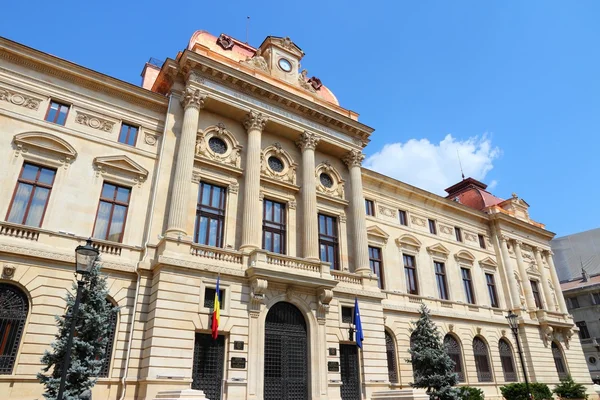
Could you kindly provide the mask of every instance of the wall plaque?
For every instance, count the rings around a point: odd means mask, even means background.
[[[339,362],[328,362],[328,371],[331,372],[339,372]]]
[[[243,369],[246,368],[246,358],[240,357],[232,357],[231,360],[231,368]]]
[[[335,348],[330,348],[328,349],[329,351],[329,356],[336,356],[337,352],[337,349]]]
[[[242,341],[234,341],[234,350],[243,350],[244,348],[244,342]]]

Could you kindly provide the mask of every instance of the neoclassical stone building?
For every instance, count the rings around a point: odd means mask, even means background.
[[[209,399],[368,399],[409,388],[413,373],[407,359],[413,321],[422,302],[429,307],[443,334],[462,384],[482,387],[488,399],[500,399],[499,386],[524,378],[505,316],[509,309],[519,313],[527,370],[531,380],[554,384],[567,373],[586,385],[591,381],[574,326],[561,295],[549,243],[554,234],[529,218],[527,202],[515,196],[505,201],[490,194],[482,183],[468,178],[449,188],[446,199],[361,167],[363,153],[373,129],[359,122],[357,114],[341,107],[331,90],[299,67],[304,52],[288,38],[267,37],[257,49],[228,36],[197,31],[183,52],[159,65],[147,63],[138,87],[5,39],[0,39],[0,151],[4,160],[0,175],[0,391],[5,399],[40,399],[42,389],[34,377],[41,367],[39,358],[56,334],[54,315],[64,313],[64,295],[74,280],[74,248],[91,235],[101,253],[103,272],[109,279],[110,301],[121,308],[112,324],[107,357],[93,400],[152,399],[162,390],[201,389]],[[358,352],[350,332],[355,297],[360,305],[365,336],[363,352]],[[219,339],[210,338],[210,322],[216,282],[219,274],[222,306]]]

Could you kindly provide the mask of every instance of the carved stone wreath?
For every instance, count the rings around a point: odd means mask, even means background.
[[[241,160],[240,155],[242,147],[232,134],[225,128],[224,124],[220,123],[216,126],[210,126],[203,131],[199,131],[197,136],[195,152],[196,156],[204,157],[217,162],[240,168],[241,164]]]
[[[271,178],[279,180],[291,184],[296,184],[296,173],[297,165],[286,151],[282,147],[280,143],[277,142],[265,148],[261,155],[261,174]]]
[[[327,160],[318,165],[316,169],[317,191],[333,197],[344,199],[345,197],[344,187],[345,183],[341,176],[335,168]],[[321,174],[326,174],[331,178],[332,184],[325,186],[321,179]]]

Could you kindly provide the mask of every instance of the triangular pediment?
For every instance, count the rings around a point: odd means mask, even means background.
[[[389,235],[379,227],[377,226],[372,226],[368,228],[367,227],[367,232],[368,236],[387,242]]]
[[[457,261],[461,261],[466,262],[471,264],[475,261],[475,257],[469,252],[464,250],[461,250],[454,256]]]
[[[33,132],[29,132],[23,133],[14,136],[13,140],[16,145],[25,148],[29,148],[33,147],[45,151],[57,154],[70,160],[74,160],[77,156],[76,150],[67,142],[63,139],[49,133]]]
[[[447,248],[440,243],[437,243],[433,245],[428,247],[427,246],[427,250],[430,254],[435,253],[441,255],[447,256],[451,253],[450,252]]]
[[[298,46],[288,37],[284,37],[268,36],[259,47],[263,50],[267,49],[270,45],[278,47],[281,49],[286,51],[298,58],[299,61],[304,55],[304,53],[299,46]]]
[[[97,157],[94,159],[94,163],[98,168],[102,170],[109,169],[118,170],[119,172],[140,177],[143,181],[148,175],[148,171],[132,160],[128,157],[124,155],[120,155],[118,156],[113,156]]]
[[[415,236],[408,234],[404,234],[396,239],[396,245],[400,247],[405,246],[409,246],[414,247],[418,249],[422,246],[422,244]]]
[[[497,268],[498,265],[496,261],[493,259],[489,257],[487,257],[479,261],[480,266],[485,267]]]

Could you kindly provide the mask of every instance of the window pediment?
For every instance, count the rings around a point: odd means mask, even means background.
[[[470,252],[464,250],[462,250],[455,254],[454,256],[457,262],[461,262],[473,265],[476,259]]]
[[[77,151],[67,142],[63,139],[52,134],[39,132],[28,132],[15,135],[13,139],[16,149],[15,157],[21,154],[26,158],[38,158],[57,162],[66,166],[74,161],[77,156]],[[25,154],[29,155],[35,153],[34,157],[27,157]]]
[[[125,155],[115,156],[96,157],[93,162],[97,172],[97,175],[106,175],[111,176],[119,180],[123,180],[139,184],[145,181],[148,175],[148,171]]]
[[[439,257],[443,258],[447,258],[449,256],[450,252],[447,248],[440,243],[437,243],[433,245],[428,247],[427,246],[427,251],[430,255]]]
[[[494,269],[498,268],[497,267],[497,262],[491,258],[489,257],[487,257],[479,261],[480,266],[484,268],[486,267]]]
[[[367,233],[369,240],[380,243],[385,244],[387,243],[389,236],[388,234],[379,227],[377,226],[372,226],[368,228],[367,229]]]
[[[421,249],[422,244],[417,238],[410,234],[406,234],[397,238],[396,241],[397,246],[403,250],[408,250],[413,252],[417,252]]]

